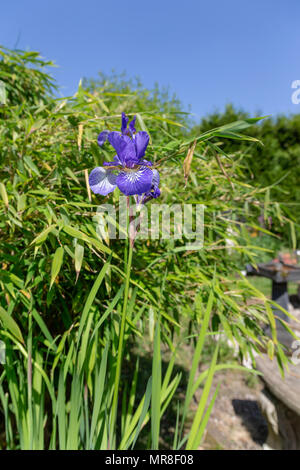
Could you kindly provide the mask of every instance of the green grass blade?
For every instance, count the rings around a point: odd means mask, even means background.
[[[152,367],[152,385],[151,408],[151,428],[152,446],[152,450],[158,450],[159,446],[160,419],[161,405],[161,362],[160,339],[160,319],[158,319],[156,326],[154,341],[154,347]]]
[[[86,301],[82,314],[79,327],[78,336],[78,342],[86,323],[86,322],[90,309],[99,289],[103,280],[107,270],[110,267],[111,255],[103,266],[90,292]]]
[[[95,387],[94,402],[91,421],[90,434],[90,449],[93,449],[93,443],[97,441],[95,434],[96,427],[99,419],[99,416],[102,403],[102,398],[103,396],[106,377],[107,364],[109,344],[109,341],[107,341],[102,356],[101,360],[99,373],[96,373],[95,382]]]
[[[208,301],[201,327],[200,333],[198,339],[195,351],[193,357],[191,369],[189,375],[188,384],[184,404],[183,411],[181,429],[182,433],[185,418],[187,413],[188,408],[193,395],[192,393],[195,377],[203,348],[208,327],[209,323],[210,315],[212,310],[214,299],[214,295],[213,290],[211,290]]]
[[[215,368],[218,354],[218,346],[217,346],[214,353],[209,370],[206,382],[203,390],[201,396],[195,417],[194,418],[193,422],[187,443],[186,450],[190,450],[197,449],[198,435],[202,417],[207,403],[212,383],[213,377],[215,372]]]
[[[151,399],[152,381],[152,377],[150,377],[148,381],[145,394],[145,398],[143,404],[143,405],[139,419],[135,432],[132,437],[133,437],[133,440],[131,448],[132,449],[134,448],[136,441],[140,433],[141,428],[144,421],[149,408]]]
[[[66,414],[65,391],[65,383],[63,369],[62,367],[59,372],[58,392],[57,399],[57,405],[56,414],[58,418],[58,426],[59,448],[61,450],[66,450]]]

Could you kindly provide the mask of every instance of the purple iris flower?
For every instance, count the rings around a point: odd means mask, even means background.
[[[133,119],[129,124],[129,128],[127,127],[128,125],[129,118],[126,116],[124,112],[122,113],[122,117],[121,134],[124,135],[128,135],[133,136],[133,134],[136,133],[135,125],[136,117],[135,115]],[[108,138],[109,133],[111,132],[107,130],[104,130],[104,131],[100,133],[97,140],[99,145],[100,146],[101,146],[105,143]]]
[[[160,196],[159,183],[159,174],[157,170],[151,169],[152,163],[144,159],[147,146],[149,142],[149,136],[147,132],[141,131],[136,133],[135,124],[136,117],[128,124],[129,119],[122,112],[122,121],[121,132],[115,132],[103,131],[98,137],[98,143],[101,147],[107,139],[115,150],[116,154],[112,162],[104,162],[102,167],[97,167],[89,174],[89,183],[93,192],[104,196],[108,194],[118,187],[122,193],[128,196],[132,195],[136,195],[140,196],[139,203],[144,203],[151,199]]]
[[[150,200],[154,198],[156,198],[160,196],[160,189],[158,188],[160,179],[159,172],[155,169],[152,170],[153,174],[152,185],[150,191],[149,191],[142,195],[138,195],[136,196],[136,200],[137,204],[144,204]]]

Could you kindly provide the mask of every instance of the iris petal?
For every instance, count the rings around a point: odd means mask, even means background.
[[[124,136],[127,132],[127,125],[129,120],[126,116],[124,112],[122,112],[122,118],[121,131]]]
[[[158,187],[160,180],[160,178],[158,170],[154,169],[152,170],[153,174],[152,184],[154,187]]]
[[[103,166],[113,166],[122,165],[122,163],[118,157],[119,156],[115,155],[112,162],[103,162]]]
[[[118,175],[116,179],[116,183],[121,192],[127,196],[132,195],[140,195],[146,192],[150,191],[151,188],[153,175],[152,170],[146,167],[142,167],[139,170],[128,172],[121,171]]]
[[[129,130],[132,136],[136,131],[135,126],[136,116],[134,116],[134,117],[130,123],[129,124]]]
[[[134,136],[134,140],[136,149],[136,154],[138,159],[140,160],[145,154],[147,146],[149,142],[149,135],[144,131],[140,131]]]
[[[98,136],[97,142],[100,147],[104,144],[108,137],[109,131],[104,130],[106,131],[101,132]]]
[[[89,182],[91,189],[95,194],[99,194],[105,196],[111,192],[116,188],[116,175],[102,167],[97,167],[93,169],[89,176]]]
[[[150,161],[143,159],[144,160],[139,160],[137,164],[140,165],[147,166],[151,166],[149,167],[153,166],[153,163]]]
[[[137,204],[144,204],[151,200],[151,199],[159,197],[161,193],[158,187],[160,179],[159,173],[155,168],[153,171],[152,169],[153,176],[151,185],[151,189],[143,194],[143,195],[137,197],[136,200]]]
[[[122,135],[117,132],[110,132],[108,136],[109,141],[116,151],[120,161],[124,165],[130,161],[134,162],[138,160],[137,159],[135,147],[134,143],[129,136]]]

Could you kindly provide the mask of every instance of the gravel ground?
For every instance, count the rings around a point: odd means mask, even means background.
[[[251,450],[263,449],[263,445],[266,441],[268,432],[267,424],[261,412],[258,402],[258,397],[264,387],[262,383],[259,379],[251,378],[247,374],[236,371],[226,371],[222,373],[218,373],[214,385],[214,389],[219,381],[221,384],[218,396],[208,424],[206,435],[202,448],[206,449]]]

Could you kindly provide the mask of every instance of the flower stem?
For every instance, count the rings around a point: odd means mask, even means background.
[[[127,309],[130,278],[132,261],[133,247],[133,240],[129,239],[129,248],[127,260],[127,265],[125,282],[124,299],[121,321],[119,336],[119,341],[117,357],[117,362],[115,379],[113,401],[112,405],[111,424],[110,432],[111,440],[110,438],[111,448],[113,447],[113,443],[116,444],[115,435],[116,420],[117,416],[118,400],[118,396],[120,380],[122,360],[123,346],[125,329]]]

